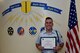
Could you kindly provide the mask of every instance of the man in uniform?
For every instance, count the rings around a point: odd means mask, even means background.
[[[36,45],[37,49],[41,51],[41,53],[56,53],[63,48],[64,42],[63,42],[61,34],[60,35],[59,31],[55,30],[53,30],[53,26],[54,24],[53,23],[53,19],[49,17],[48,16],[45,20],[45,30],[42,31],[39,35],[39,36],[36,41]],[[43,46],[42,48],[40,41],[41,41],[41,37],[56,37],[56,43],[57,43],[56,47],[52,47],[54,48],[50,50],[49,48],[49,50],[44,48]]]

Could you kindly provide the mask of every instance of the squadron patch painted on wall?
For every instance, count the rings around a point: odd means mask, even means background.
[[[7,30],[7,31],[9,35],[13,35],[14,31],[15,30],[11,27],[10,26]]]
[[[37,29],[35,27],[31,27],[29,28],[29,32],[31,35],[35,35],[37,33]]]
[[[41,27],[40,31],[41,33],[44,29],[45,31],[45,27]]]
[[[17,32],[19,35],[23,35],[24,33],[24,28],[23,27],[19,27],[17,30]]]

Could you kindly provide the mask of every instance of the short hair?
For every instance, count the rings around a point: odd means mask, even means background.
[[[46,20],[50,19],[51,20],[53,21],[54,20],[50,17],[46,17]]]

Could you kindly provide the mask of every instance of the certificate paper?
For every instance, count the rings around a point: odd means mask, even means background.
[[[43,38],[42,36],[41,41],[41,46],[45,48],[43,49],[53,49],[56,45],[56,38],[52,37],[48,38],[49,37],[45,37]]]

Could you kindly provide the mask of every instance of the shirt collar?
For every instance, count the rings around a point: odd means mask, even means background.
[[[50,34],[55,34],[53,29],[51,33],[50,31]],[[44,34],[47,34],[46,30],[44,30]]]

